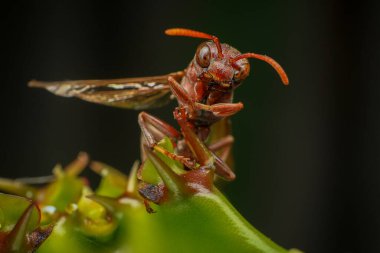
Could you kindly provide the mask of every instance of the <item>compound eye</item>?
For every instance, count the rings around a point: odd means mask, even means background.
[[[239,66],[241,67],[235,71],[234,76],[234,80],[237,81],[242,81],[248,77],[250,70],[250,66],[248,62],[247,64],[243,64]]]
[[[196,54],[196,60],[199,65],[203,68],[207,68],[210,64],[211,52],[209,46],[205,43],[203,43],[199,46],[198,46]]]

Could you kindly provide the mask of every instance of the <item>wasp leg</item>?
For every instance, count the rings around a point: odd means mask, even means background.
[[[232,180],[236,177],[234,173],[228,165],[227,163],[226,163],[230,153],[234,139],[232,135],[227,135],[214,143],[208,146],[209,149],[214,152],[220,152],[220,154],[216,155],[215,156],[215,165],[218,176],[219,175],[228,180]]]
[[[178,131],[173,127],[167,123],[162,120],[155,117],[145,112],[141,112],[138,116],[138,122],[145,138],[150,146],[154,145],[156,142],[162,139],[167,136],[168,137],[174,142],[178,142],[176,141],[181,137],[181,133]]]
[[[220,158],[224,161],[226,161],[230,153],[232,146],[232,145],[234,142],[234,138],[232,135],[228,135],[211,144],[208,147],[211,151],[216,152],[220,152],[219,155]]]
[[[215,116],[223,117],[227,117],[233,115],[243,109],[244,106],[241,102],[237,103],[220,103],[209,105],[204,104],[196,102],[195,102],[193,106],[195,109],[208,111],[212,112]]]
[[[173,94],[177,99],[181,105],[188,107],[188,109],[192,112],[195,110],[194,105],[195,102],[193,100],[180,84],[172,77],[170,75],[168,78],[168,82],[170,86],[170,88]]]
[[[195,157],[197,162],[200,164],[200,168],[207,169],[211,169],[216,171],[214,172],[226,180],[233,180],[235,177],[235,175],[226,163],[209,149],[198,137],[194,132],[191,126],[187,121],[186,110],[182,107],[178,107],[174,112],[174,116],[181,127],[181,131],[187,145]],[[229,141],[227,138],[227,142]]]
[[[235,173],[231,170],[231,169],[221,158],[214,154],[213,153],[215,160],[215,171],[217,175],[228,181],[231,181],[235,179],[236,177]]]
[[[181,131],[187,146],[188,146],[191,151],[202,168],[203,167],[212,168],[214,163],[214,157],[211,152],[207,147],[198,137],[193,130],[192,125],[188,122],[187,117],[186,109],[183,107],[177,107],[174,112],[174,116],[181,128]]]
[[[214,152],[220,151],[220,152],[219,156],[215,155],[215,170],[217,174],[228,180],[232,180],[236,178],[235,174],[228,165],[227,163],[226,163],[231,151],[232,145],[234,141],[234,137],[231,136],[233,135],[227,135],[216,142],[210,145],[209,146],[208,148]]]
[[[172,92],[175,96],[181,105],[188,107],[190,116],[195,110],[203,110],[212,112],[215,115],[221,117],[227,117],[232,115],[240,111],[244,107],[242,103],[221,103],[210,105],[199,103],[194,101],[178,82],[172,77],[168,77],[168,82],[170,86]]]
[[[186,166],[190,168],[195,168],[196,163],[189,158],[172,153],[161,147],[156,144],[166,136],[168,136],[175,144],[181,135],[178,131],[167,123],[145,112],[141,112],[138,117],[138,122],[140,126],[142,133],[144,137],[144,141],[145,145],[154,150],[174,160],[178,161],[182,163]]]

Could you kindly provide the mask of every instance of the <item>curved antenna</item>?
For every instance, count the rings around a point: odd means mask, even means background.
[[[201,32],[193,30],[181,28],[173,28],[165,30],[165,34],[171,36],[179,36],[190,37],[206,39],[212,40],[215,43],[218,50],[218,57],[220,58],[224,57],[223,56],[221,45],[219,40],[218,37]]]
[[[240,55],[239,55],[231,59],[230,58],[230,63],[233,64],[234,64],[239,60],[245,58],[253,58],[261,60],[266,62],[272,66],[276,71],[279,75],[284,85],[288,85],[289,84],[289,80],[284,70],[280,65],[280,64],[270,57],[269,56],[252,53],[245,53]]]

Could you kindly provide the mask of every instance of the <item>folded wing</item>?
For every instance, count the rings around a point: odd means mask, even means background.
[[[159,107],[167,103],[170,99],[171,94],[167,79],[170,76],[174,78],[179,82],[182,78],[184,73],[181,71],[159,76],[128,78],[101,80],[86,80],[64,81],[46,82],[33,80],[28,83],[29,87],[42,88],[47,90],[58,96],[69,97],[76,97],[86,101],[111,106],[139,110]]]

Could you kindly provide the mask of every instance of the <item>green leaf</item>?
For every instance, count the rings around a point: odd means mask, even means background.
[[[30,206],[32,202],[25,198],[7,194],[0,193],[0,232],[8,232],[13,229],[13,228],[25,210]],[[34,206],[28,223],[27,230],[29,232],[35,229],[39,225],[40,217],[40,213],[36,206]]]
[[[100,195],[110,197],[118,197],[123,194],[126,190],[128,181],[127,176],[116,169],[108,165],[98,162],[92,162],[90,166],[95,172],[102,176],[102,179],[96,191],[97,194]]]

